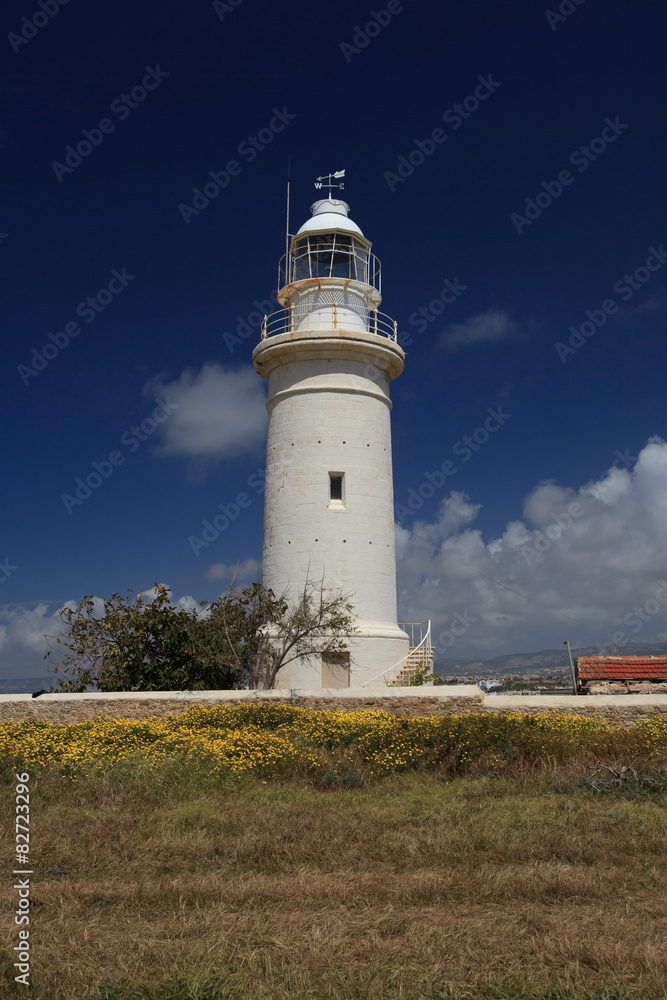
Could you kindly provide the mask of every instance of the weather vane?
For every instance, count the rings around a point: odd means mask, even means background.
[[[339,179],[345,177],[345,170],[340,170],[328,175],[318,177],[316,183],[314,181],[316,189],[321,189],[325,183],[328,188],[328,193],[330,198],[332,188],[338,188],[343,191],[344,187],[344,183],[336,184],[333,183],[333,179]]]

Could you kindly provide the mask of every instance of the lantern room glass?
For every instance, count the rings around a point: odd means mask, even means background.
[[[293,255],[293,280],[297,281],[312,278],[343,278],[368,283],[368,262],[369,252],[366,246],[350,235],[338,233],[319,233],[307,235],[298,239],[295,243]]]

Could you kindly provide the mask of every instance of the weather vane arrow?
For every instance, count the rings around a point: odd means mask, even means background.
[[[321,189],[325,183],[328,188],[328,193],[330,197],[332,188],[344,189],[344,183],[335,184],[334,181],[345,177],[345,170],[340,170],[328,175],[318,177],[315,183],[316,189]]]

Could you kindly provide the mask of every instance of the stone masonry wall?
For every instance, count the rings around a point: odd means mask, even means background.
[[[473,684],[435,688],[396,688],[271,691],[265,692],[231,691],[190,693],[179,692],[48,694],[33,700],[30,695],[0,695],[0,724],[34,718],[60,725],[89,721],[102,717],[142,720],[185,712],[194,705],[231,705],[246,702],[294,705],[316,710],[382,710],[403,718],[489,712],[499,713],[520,712],[535,714],[551,712],[601,717],[616,725],[626,726],[646,718],[667,714],[667,695],[523,696],[488,696]]]

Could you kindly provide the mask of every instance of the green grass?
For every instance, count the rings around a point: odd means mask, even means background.
[[[5,879],[0,954],[0,996],[36,1000],[379,1000],[530,1000],[664,1000],[667,965],[667,914],[663,903],[667,861],[667,816],[664,793],[634,784],[601,795],[582,782],[588,768],[578,762],[531,767],[515,761],[513,774],[455,777],[418,770],[360,784],[320,775],[274,778],[206,773],[193,761],[168,760],[153,769],[139,755],[101,771],[82,772],[76,784],[63,778],[54,764],[31,779],[32,987],[13,984],[15,893]],[[12,871],[13,774],[4,763],[0,801],[8,836],[3,839],[4,871]]]

